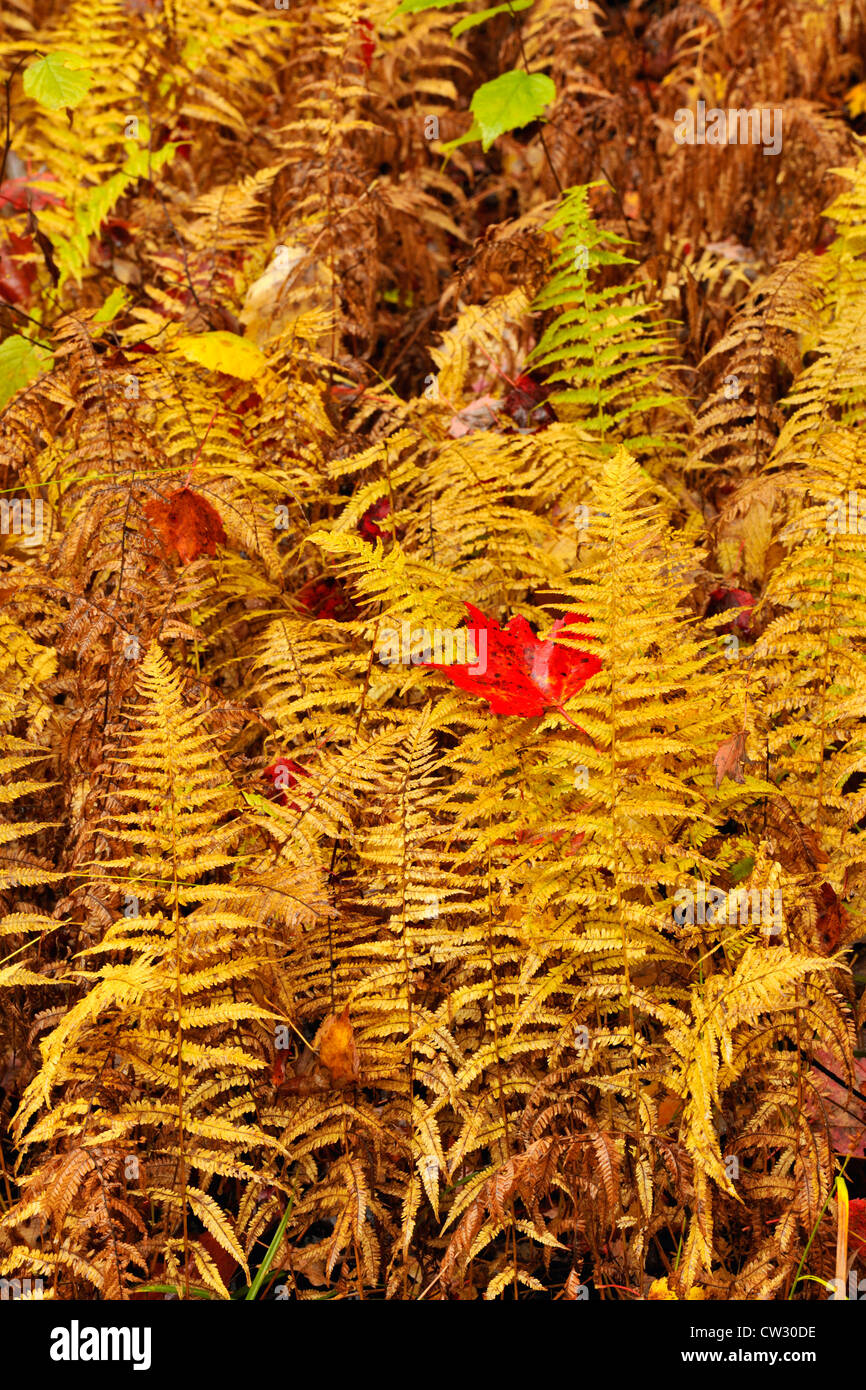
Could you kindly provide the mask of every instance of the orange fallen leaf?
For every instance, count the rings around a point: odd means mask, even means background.
[[[166,501],[151,499],[145,502],[143,509],[146,518],[168,552],[176,554],[182,564],[188,563],[202,554],[215,555],[217,544],[226,544],[226,536],[219,515],[209,502],[198,493],[184,487],[172,494]]]
[[[305,1096],[333,1088],[342,1088],[357,1082],[360,1074],[359,1055],[349,1014],[348,1001],[339,1015],[328,1015],[321,1024],[313,1042],[306,1047],[294,1065],[293,1074],[286,1075],[285,1063],[274,1060],[272,1075],[273,1084],[283,1092]]]
[[[673,1094],[666,1094],[659,1103],[658,1112],[658,1119],[660,1127],[666,1127],[674,1118],[683,1106],[683,1101],[681,1097]]]
[[[320,1063],[329,1071],[332,1083],[336,1088],[352,1084],[358,1080],[360,1070],[359,1055],[350,1018],[348,1001],[339,1015],[330,1015],[323,1021],[314,1044],[318,1051]]]

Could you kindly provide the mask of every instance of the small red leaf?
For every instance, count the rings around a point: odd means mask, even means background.
[[[852,1248],[858,1251],[861,1259],[866,1256],[866,1198],[857,1198],[849,1200],[849,1242]]]
[[[551,388],[547,385],[536,381],[530,376],[523,374],[517,377],[513,387],[506,394],[502,407],[505,414],[510,417],[523,432],[531,432],[542,428],[554,420],[555,416],[550,406],[545,404]]]
[[[745,609],[724,628],[718,629],[722,631],[734,632],[736,628],[747,633],[751,631],[751,610],[755,604],[755,599],[749,592],[739,588],[729,588],[719,587],[712,591],[705,616],[714,616],[729,609],[741,608]]]
[[[366,539],[372,542],[376,539],[383,539],[388,533],[376,526],[376,521],[384,518],[391,512],[390,501],[387,497],[381,498],[366,511],[358,524],[357,531]]]
[[[337,579],[332,576],[323,576],[322,578],[311,580],[296,593],[296,600],[314,616],[321,618],[330,618],[340,621],[349,621],[356,617],[358,610]]]
[[[29,304],[31,296],[31,288],[36,278],[36,266],[32,263],[23,263],[16,258],[34,252],[34,244],[31,237],[10,232],[8,238],[0,247],[0,296],[9,304]]]
[[[265,768],[262,775],[270,780],[279,793],[275,799],[278,804],[297,810],[299,809],[296,803],[289,803],[284,789],[297,786],[298,776],[309,777],[310,773],[294,760],[280,757],[272,764]]]
[[[372,22],[364,17],[358,17],[357,24],[360,35],[360,41],[361,55],[365,68],[370,71],[376,46],[375,39],[375,30]]]
[[[0,212],[5,213],[11,210],[18,212],[25,211],[29,207],[36,212],[49,205],[64,206],[64,199],[46,191],[32,188],[32,182],[35,178],[41,181],[53,180],[56,176],[45,172],[4,180],[0,187]]]

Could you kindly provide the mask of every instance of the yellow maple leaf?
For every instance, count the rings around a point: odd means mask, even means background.
[[[188,361],[248,381],[264,373],[267,368],[267,361],[260,349],[254,343],[227,331],[214,331],[209,333],[183,336],[174,343],[174,351]]]
[[[663,1300],[668,1301],[672,1300],[677,1301],[677,1295],[669,1289],[667,1277],[665,1276],[652,1282],[647,1295],[647,1300]]]
[[[669,1288],[667,1275],[652,1282],[647,1295],[647,1300],[679,1301],[678,1295]],[[693,1285],[685,1294],[686,1301],[706,1300],[705,1290]]]
[[[861,82],[856,85],[847,92],[845,96],[845,101],[848,107],[849,117],[852,119],[866,111],[866,82]]]

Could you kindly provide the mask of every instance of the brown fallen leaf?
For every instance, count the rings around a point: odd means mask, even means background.
[[[810,1085],[804,1093],[805,1110],[812,1119],[828,1126],[834,1153],[855,1158],[866,1158],[866,1104],[850,1090],[843,1080],[834,1079],[841,1070],[839,1060],[828,1050],[820,1047],[815,1050],[814,1059],[835,1075],[831,1077],[816,1067],[811,1068],[809,1075]],[[853,1058],[854,1089],[862,1095],[866,1089],[866,1059]]]
[[[324,1069],[316,1069],[308,1073],[301,1073],[286,1077],[278,1083],[278,1089],[284,1092],[305,1097],[329,1089],[329,1086]]]
[[[847,929],[849,920],[847,912],[835,891],[829,883],[823,882],[818,890],[818,910],[817,931],[823,950],[829,955],[838,948],[842,937]]]
[[[733,781],[740,784],[744,784],[743,766],[746,738],[746,733],[743,729],[721,744],[713,759],[715,770],[715,788],[719,788],[723,780],[728,777]]]
[[[473,432],[492,428],[497,422],[497,413],[502,407],[501,401],[489,395],[477,397],[453,416],[449,428],[449,436],[460,437]]]
[[[289,1263],[293,1273],[302,1275],[315,1287],[324,1287],[328,1282],[326,1274],[327,1250],[328,1243],[323,1241],[300,1249],[294,1248],[291,1252]]]

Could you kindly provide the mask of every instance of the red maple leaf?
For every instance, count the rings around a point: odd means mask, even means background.
[[[184,487],[172,494],[166,501],[151,499],[145,502],[143,509],[145,516],[169,553],[176,553],[181,563],[188,563],[202,554],[215,555],[217,544],[226,544],[226,536],[219,515],[209,502],[198,493]]]
[[[361,55],[365,68],[370,71],[376,46],[374,25],[370,20],[364,17],[359,17],[357,21],[360,38]]]
[[[857,1250],[861,1258],[866,1256],[866,1198],[856,1198],[849,1201],[849,1243],[852,1250]]]
[[[30,304],[31,288],[36,278],[36,266],[32,262],[23,263],[16,258],[34,251],[34,245],[31,237],[10,232],[7,239],[0,246],[0,296],[9,304]]]
[[[836,1080],[814,1066],[810,1073],[811,1086],[805,1093],[805,1107],[811,1118],[828,1125],[832,1146],[837,1154],[860,1158],[866,1157],[866,1105],[850,1091],[844,1079]],[[813,1057],[836,1077],[840,1071],[839,1063],[827,1049],[817,1047]],[[866,1059],[854,1058],[854,1086],[861,1095],[866,1091]]]
[[[390,513],[390,501],[387,497],[383,497],[366,510],[358,525],[357,530],[364,538],[372,542],[376,539],[382,539],[388,534],[376,525],[376,521],[382,519]]]
[[[522,432],[530,432],[543,428],[555,419],[554,411],[546,403],[551,388],[547,384],[537,382],[531,375],[521,374],[516,379],[513,385],[506,394],[502,407],[505,414],[511,418]]]
[[[458,687],[487,701],[493,713],[526,717],[541,715],[547,707],[562,710],[563,703],[581,689],[587,680],[601,670],[601,659],[584,651],[551,640],[565,626],[589,622],[584,614],[570,613],[554,623],[550,639],[541,642],[521,615],[513,616],[503,630],[495,620],[487,617],[470,603],[465,604],[475,626],[470,629],[478,661],[470,665],[451,665],[424,663],[428,668],[442,670]]]
[[[710,599],[705,616],[714,616],[730,609],[741,608],[745,609],[721,631],[734,632],[736,628],[747,633],[751,631],[751,614],[749,610],[755,606],[755,599],[749,592],[739,588],[718,587],[711,592]]]
[[[315,617],[347,621],[356,617],[358,610],[337,579],[330,575],[309,581],[294,597]]]
[[[262,775],[270,780],[279,793],[274,799],[279,804],[294,810],[299,810],[297,803],[288,802],[284,789],[293,787],[298,784],[298,776],[309,777],[309,772],[294,760],[280,757],[272,764],[265,768]]]
[[[30,172],[30,161],[27,161],[27,174],[16,178],[5,179],[0,186],[0,209],[4,214],[9,210],[21,212],[31,208],[38,211],[48,206],[64,206],[63,198],[43,190],[32,188],[32,180],[55,181],[57,176],[47,171],[34,174]]]

